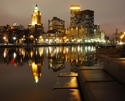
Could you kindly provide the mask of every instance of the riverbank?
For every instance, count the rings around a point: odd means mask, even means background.
[[[100,54],[108,56],[114,58],[124,58],[125,56],[125,46],[120,46],[122,47],[118,47],[104,48],[97,48],[97,50],[96,54],[99,55]]]
[[[55,46],[76,46],[81,45],[82,46],[86,45],[91,46],[96,46],[96,44],[92,43],[94,44],[86,43],[67,43],[53,44],[33,44],[29,43],[31,44],[0,44],[0,47],[42,47]]]

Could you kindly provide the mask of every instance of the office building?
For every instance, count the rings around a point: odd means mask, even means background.
[[[65,31],[65,21],[57,17],[53,17],[53,19],[48,21],[48,28],[49,32],[52,31],[55,33],[64,33]]]

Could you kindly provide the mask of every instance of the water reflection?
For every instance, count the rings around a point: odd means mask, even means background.
[[[38,83],[40,78],[41,78],[42,75],[41,70],[42,65],[40,63],[36,64],[35,62],[31,62],[29,65],[32,67],[32,71],[34,78],[35,82]]]
[[[64,69],[67,62],[71,64],[71,72],[76,72],[77,67],[83,65],[93,65],[96,61],[95,55],[96,49],[94,46],[75,46],[73,47],[39,47],[21,48],[1,48],[0,53],[1,57],[0,58],[0,63],[9,64],[14,64],[14,66],[20,65],[21,66],[25,64],[29,64],[30,68],[31,66],[33,76],[36,83],[38,83],[40,78],[42,77],[42,67],[47,60],[48,64],[48,69],[52,70],[53,72],[57,72]]]

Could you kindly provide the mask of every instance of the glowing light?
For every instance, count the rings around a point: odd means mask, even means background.
[[[38,68],[36,64],[33,62],[32,65],[32,70],[34,77],[36,83],[38,83],[38,80],[37,69]]]
[[[54,41],[51,39],[50,38],[49,43],[52,43]]]
[[[52,47],[49,47],[49,52],[52,53]]]
[[[82,41],[80,40],[79,38],[77,41],[78,43]]]
[[[58,55],[59,51],[59,47],[56,47],[56,52]]]
[[[39,9],[37,5],[37,3],[34,9],[34,10],[38,11]]]
[[[32,35],[30,35],[30,39],[34,39],[34,36]]]
[[[16,61],[13,59],[12,58],[11,63],[14,63]]]
[[[40,35],[39,39],[43,39],[42,35],[41,37]]]
[[[37,70],[37,66],[34,61],[32,64],[32,68],[34,72],[35,71]]]
[[[13,56],[14,60],[15,59],[17,55],[14,51]]]
[[[47,39],[44,41],[48,42],[50,40]]]
[[[16,40],[16,37],[13,37],[13,40]]]
[[[14,27],[11,27],[11,29],[14,29]]]
[[[31,58],[32,56],[33,58],[33,54],[34,54],[32,50],[30,53]]]
[[[77,49],[78,51],[79,53],[81,49],[79,45]]]
[[[70,8],[70,10],[80,10],[80,8],[81,10],[80,5],[72,5]]]
[[[68,53],[69,52],[69,48],[66,48],[66,52]]]
[[[7,50],[6,47],[3,54],[4,58],[6,58],[7,54]]]
[[[24,58],[25,56],[25,51],[26,50],[22,49],[22,54]]]
[[[124,34],[120,36],[120,39],[123,39],[125,35]]]
[[[32,20],[30,25],[34,26],[35,25],[41,25],[41,14],[37,5],[34,7],[33,15],[32,16]]]
[[[38,55],[38,51],[36,49],[36,55]]]
[[[42,75],[40,71],[39,73],[39,67],[37,67],[42,65],[38,64],[35,64],[35,62],[33,62],[31,63],[33,75],[34,77],[35,83],[38,83],[39,81],[39,79]]]
[[[6,40],[7,38],[8,37],[4,36],[3,39]]]
[[[38,50],[41,57],[43,54],[43,48],[39,48]]]
[[[48,56],[49,51],[47,47],[46,49],[46,53]]]
[[[37,76],[33,79],[35,79],[35,83],[38,83],[39,81],[38,77]]]
[[[4,54],[3,55],[5,59],[7,55],[7,54],[4,50]]]
[[[120,45],[121,45],[125,44],[122,42],[117,43]]]
[[[38,23],[36,21],[32,21],[32,25],[36,25]]]

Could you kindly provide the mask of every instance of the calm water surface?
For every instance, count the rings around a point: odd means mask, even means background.
[[[0,51],[0,101],[80,101],[80,96],[77,82],[77,78],[75,76],[77,75],[77,71],[79,66],[90,66],[96,63],[96,59],[95,54],[96,50],[95,47],[91,46],[75,46],[73,47],[40,47],[36,48],[32,47],[26,48],[1,48]],[[71,76],[73,77],[69,77],[69,75]]]

